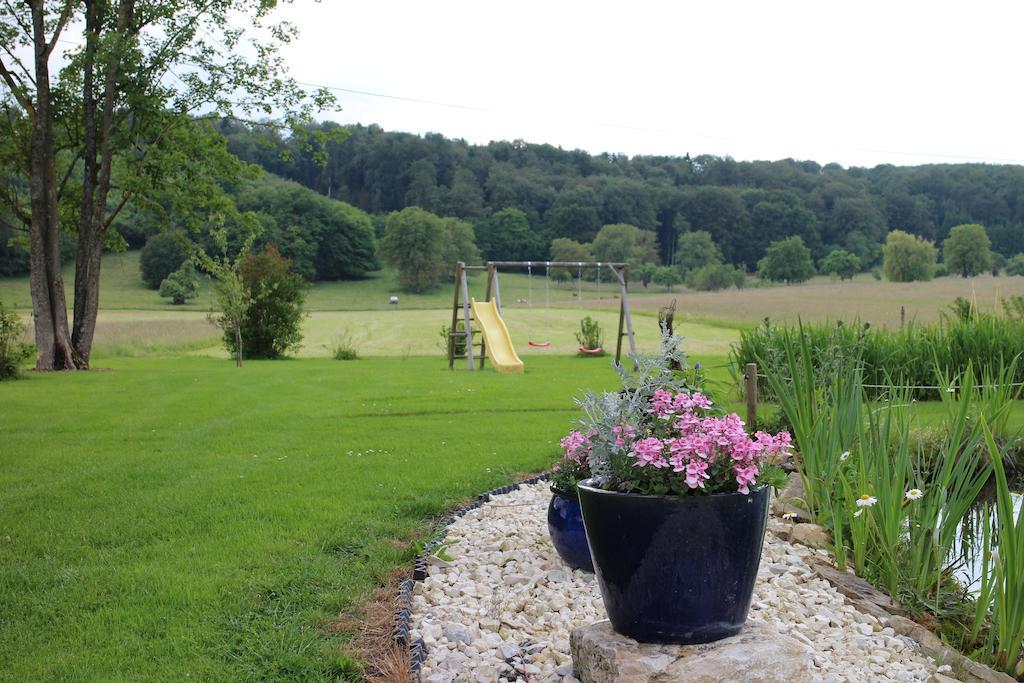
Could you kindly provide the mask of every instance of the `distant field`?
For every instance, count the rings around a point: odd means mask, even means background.
[[[296,355],[300,357],[323,357],[331,354],[337,340],[347,334],[360,354],[366,356],[444,356],[440,328],[450,322],[450,310],[398,310],[314,312],[305,320],[303,346]],[[141,356],[172,352],[187,352],[217,356],[226,355],[219,342],[219,330],[209,323],[204,313],[197,311],[153,311],[109,310],[100,312],[97,326],[95,356]],[[605,346],[613,354],[618,320],[617,311],[589,310],[582,313],[575,310],[531,311],[511,308],[505,310],[505,319],[518,352],[528,362],[531,357],[575,355],[577,347],[575,332],[583,314],[595,317],[606,331]],[[686,337],[685,347],[689,353],[725,355],[738,334],[735,330],[695,322],[679,324],[678,332]],[[647,312],[633,316],[638,350],[650,352],[657,349],[659,336],[656,318]],[[528,340],[551,342],[551,347],[544,349],[529,347]],[[622,348],[628,348],[625,338]]]
[[[1024,294],[1024,277],[982,275],[974,278],[946,277],[927,282],[897,283],[878,281],[866,274],[845,282],[834,282],[820,276],[804,284],[712,292],[686,292],[644,296],[630,296],[637,310],[654,311],[676,299],[678,312],[688,316],[756,323],[768,316],[777,321],[795,322],[798,318],[813,321],[859,318],[883,326],[898,326],[900,321],[900,305],[905,307],[907,320],[915,319],[920,322],[932,322],[958,295],[975,301],[981,310],[994,310],[1000,297]]]
[[[864,273],[851,282],[833,282],[820,277],[802,285],[755,288],[717,292],[666,291],[660,287],[631,284],[630,299],[640,331],[644,326],[641,313],[651,314],[675,300],[679,318],[702,324],[689,332],[691,343],[710,343],[709,352],[720,353],[722,339],[708,333],[708,326],[731,329],[756,324],[766,317],[785,322],[859,318],[881,326],[898,326],[900,305],[905,306],[907,321],[932,322],[958,295],[975,300],[983,311],[995,308],[1000,297],[1024,294],[1024,277],[980,275],[976,278],[941,278],[929,283],[890,283],[876,281]],[[346,329],[368,355],[436,353],[439,327],[449,320],[454,286],[444,285],[422,295],[399,291],[395,270],[382,270],[359,282],[317,283],[307,294],[306,309],[314,313],[307,326],[307,342],[300,355],[323,355],[335,336]],[[113,349],[151,351],[182,340],[191,351],[217,335],[202,319],[212,305],[210,283],[204,282],[199,299],[184,306],[173,306],[154,291],[143,288],[138,272],[138,251],[104,256],[100,296],[101,315],[97,343]],[[617,321],[618,293],[605,276],[601,283],[584,283],[580,291],[567,283],[546,282],[541,268],[530,281],[524,273],[502,271],[499,285],[515,343],[525,345],[526,337],[549,334],[559,353],[574,348],[572,336],[583,314],[595,313],[611,340]],[[0,301],[27,311],[32,306],[27,278],[0,279]],[[483,299],[485,285],[482,273],[470,278],[470,296]],[[71,304],[74,268],[64,270]],[[400,299],[397,308],[387,302],[392,294]]]
[[[312,311],[389,310],[389,296],[398,295],[402,309],[440,309],[452,306],[453,284],[446,284],[423,294],[403,293],[398,285],[396,270],[381,270],[362,280],[317,283],[307,295],[307,309]],[[155,291],[145,288],[139,275],[139,251],[104,255],[101,279],[100,307],[108,310],[117,309],[175,311],[209,311],[212,301],[210,283],[204,278],[198,299],[182,306],[173,306]],[[584,282],[578,292],[571,284],[551,281],[546,288],[542,273],[530,279],[525,273],[502,272],[498,280],[503,300],[514,306],[516,301],[533,302],[534,307],[543,308],[548,302],[552,305],[576,305],[581,301],[602,306],[616,306],[617,286],[613,287],[609,281],[610,274],[605,272],[599,288],[597,282]],[[27,278],[0,278],[0,302],[27,310],[31,305]],[[482,273],[472,275],[469,279],[471,296],[481,299],[485,296],[485,278]],[[73,294],[74,268],[70,265],[63,270],[70,306]],[[636,295],[643,296],[643,290],[638,290]]]

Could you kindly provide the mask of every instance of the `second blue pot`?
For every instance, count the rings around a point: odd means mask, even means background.
[[[560,557],[572,568],[593,572],[592,558],[585,531],[578,497],[552,489],[553,494],[548,510],[548,529],[553,544]]]

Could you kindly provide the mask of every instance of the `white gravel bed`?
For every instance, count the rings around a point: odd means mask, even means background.
[[[547,531],[546,512],[551,493],[543,481],[500,496],[461,517],[450,526],[444,542],[452,563],[434,559],[428,567],[428,577],[414,586],[410,638],[423,637],[426,652],[420,679],[433,683],[460,681],[512,681],[575,682],[568,635],[573,628],[607,618],[594,575],[566,567],[554,550]],[[883,627],[875,617],[855,610],[829,583],[815,576],[805,560],[815,551],[782,540],[768,532],[749,619],[764,622],[814,648],[815,673],[821,681],[926,681],[937,668],[912,640]]]

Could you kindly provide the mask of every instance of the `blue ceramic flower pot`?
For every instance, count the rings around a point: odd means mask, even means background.
[[[548,528],[552,542],[559,555],[569,566],[590,572],[594,571],[591,556],[584,527],[579,498],[552,489],[553,494],[548,510]]]
[[[709,642],[737,634],[746,620],[760,560],[768,513],[769,487],[753,490],[750,494],[730,493],[684,496],[642,495],[603,490],[596,479],[584,480],[577,487],[597,578],[613,630],[639,641],[686,644]]]

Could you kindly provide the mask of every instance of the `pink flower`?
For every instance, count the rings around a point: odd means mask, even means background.
[[[616,435],[615,444],[620,447],[626,445],[627,440],[632,441],[635,437],[635,431],[633,427],[627,423],[624,423],[613,428],[613,430]]]
[[[667,467],[668,464],[663,455],[664,444],[661,440],[655,437],[649,437],[633,444],[633,449],[628,455],[636,459],[636,466],[651,465],[656,468]]]
[[[573,430],[565,437],[560,442],[561,447],[565,450],[565,458],[581,464],[585,464],[590,451],[588,437],[577,431]]]
[[[691,489],[699,487],[704,489],[704,481],[710,477],[706,473],[709,464],[705,461],[699,460],[693,460],[686,466],[686,483]]]

